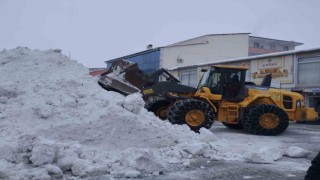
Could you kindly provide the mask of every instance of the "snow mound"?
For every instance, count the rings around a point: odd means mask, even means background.
[[[263,164],[270,164],[274,162],[275,161],[279,160],[283,155],[283,150],[279,149],[281,148],[269,147],[261,147],[257,152],[253,153],[248,153],[248,155],[246,158],[247,161],[252,163]]]
[[[142,108],[144,108],[144,102],[141,96],[143,95],[137,93],[135,94],[133,94],[126,97],[123,104],[123,107],[129,111],[134,113],[137,114],[141,111]]]
[[[168,164],[189,164],[189,158],[207,156],[212,152],[216,152],[210,143],[217,141],[214,134],[207,130],[201,130],[200,134],[194,133],[186,126],[173,125],[167,122],[160,120],[151,113],[144,109],[144,103],[140,94],[134,94],[126,97],[114,92],[108,92],[99,87],[96,79],[91,77],[87,68],[62,54],[60,50],[32,50],[22,47],[10,50],[4,50],[0,52],[0,119],[1,123],[0,132],[2,139],[0,143],[0,178],[24,179],[22,178],[37,179],[64,178],[69,176],[86,177],[105,175],[123,178],[132,178],[139,177],[143,174],[159,175],[166,170]]]
[[[287,157],[297,158],[301,158],[306,157],[311,154],[311,152],[302,148],[301,148],[297,146],[291,146],[286,150],[284,155],[289,156]]]

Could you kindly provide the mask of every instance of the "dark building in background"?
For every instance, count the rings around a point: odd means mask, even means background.
[[[145,51],[140,52],[125,56],[110,60],[105,63],[107,63],[107,67],[110,67],[113,61],[121,59],[124,59],[133,62],[137,63],[139,67],[143,72],[148,74],[157,70],[160,68],[160,48],[158,48],[152,49],[152,46],[150,44],[148,47],[147,45],[147,50]]]

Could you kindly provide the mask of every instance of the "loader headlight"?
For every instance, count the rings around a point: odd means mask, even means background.
[[[296,107],[299,108],[301,107],[301,100],[297,100],[296,103]]]

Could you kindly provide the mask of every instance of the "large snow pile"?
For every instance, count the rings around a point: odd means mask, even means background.
[[[0,54],[0,153],[0,178],[23,179],[47,179],[73,176],[80,177],[98,176],[119,177],[138,177],[142,175],[158,175],[165,171],[173,165],[184,167],[189,166],[191,158],[204,157],[213,159],[250,160],[255,158],[259,159],[259,155],[253,154],[240,149],[230,151],[232,146],[225,142],[221,141],[210,131],[203,129],[200,134],[193,133],[187,126],[172,125],[165,121],[161,121],[151,113],[143,109],[144,103],[139,94],[130,95],[126,97],[114,92],[107,92],[98,86],[96,80],[88,75],[88,69],[74,61],[69,59],[58,50],[39,51],[19,47],[11,50],[3,50]],[[267,160],[268,163],[273,160]]]

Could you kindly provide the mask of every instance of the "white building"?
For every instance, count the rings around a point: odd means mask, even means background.
[[[180,42],[170,45],[161,48],[161,54],[160,63],[161,67],[166,68],[171,68],[177,66],[184,66],[193,64],[198,63],[202,63],[211,62],[217,60],[248,56],[248,46],[249,38],[248,33],[240,33],[236,34],[217,34],[207,35]]]

